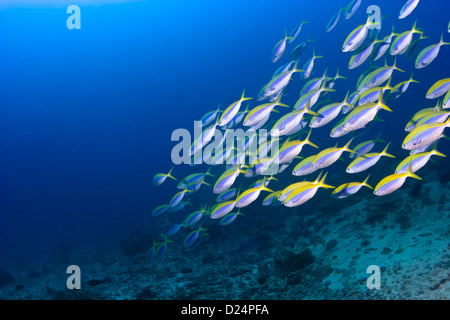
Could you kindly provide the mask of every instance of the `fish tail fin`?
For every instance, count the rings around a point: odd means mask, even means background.
[[[344,150],[349,152],[352,153],[357,153],[349,148],[351,143],[352,143],[352,142],[354,138],[353,138],[349,140],[347,144],[343,147]]]
[[[413,73],[412,71],[411,76],[409,80],[409,82],[416,83],[421,83],[418,81],[413,79]]]
[[[417,20],[416,20],[411,31],[414,33],[423,34],[423,32],[418,29],[417,28]]]
[[[245,89],[244,89],[240,100],[243,101],[250,100],[254,98],[246,98],[245,95]]]
[[[318,184],[320,182],[322,175],[323,172],[320,172],[318,176],[315,181],[312,182],[312,184]]]
[[[310,104],[311,99],[308,99],[308,101],[306,105],[304,110],[306,111],[304,112],[317,116],[318,116],[320,115],[316,112],[312,110],[311,111]]]
[[[437,140],[434,144],[433,148],[431,152],[432,152],[432,155],[436,155],[442,157],[446,157],[446,155],[442,153],[437,150],[437,145],[438,141]]]
[[[406,177],[410,177],[415,179],[422,180],[422,178],[421,178],[417,175],[412,172],[412,159],[409,163],[408,169],[406,173],[404,174]]]
[[[395,71],[396,70],[400,72],[405,72],[405,71],[397,67],[397,58],[395,58],[393,67]]]
[[[210,166],[205,174],[205,176],[210,176],[214,177],[216,176],[210,173],[210,172],[212,168],[211,166]]]
[[[372,187],[367,183],[370,177],[370,174],[369,174],[366,179],[362,182],[362,185],[367,187],[368,188],[373,190],[373,187]]]
[[[381,133],[378,133],[378,134],[374,141],[375,142],[385,143],[386,141],[382,139],[381,138]]]
[[[176,181],[178,180],[173,176],[171,175],[172,171],[174,168],[173,166],[167,174],[167,178],[168,177]]]
[[[309,21],[304,21],[302,18],[302,23],[300,24],[306,24],[311,22]]]
[[[314,147],[315,148],[319,148],[319,147],[310,141],[310,137],[312,129],[308,132],[308,134],[305,140],[305,143],[310,145]]]
[[[391,87],[392,76],[391,79],[390,77],[386,85],[387,86],[385,86],[381,89],[382,91],[386,90],[390,90],[392,92],[396,92],[400,91],[396,89],[397,88]]]
[[[319,182],[319,186],[323,188],[329,189],[333,189],[336,187],[326,184],[325,185],[325,180],[327,176],[328,173],[325,173],[325,174]]]
[[[380,106],[380,108],[390,112],[394,112],[385,104],[384,98],[383,100],[383,90],[380,90],[379,97],[379,102],[378,102]]]
[[[388,149],[391,143],[392,142],[389,142],[382,152],[381,154],[384,156],[392,158],[396,158],[396,157],[388,153],[387,152]]]
[[[440,44],[445,45],[450,45],[450,43],[448,42],[444,42],[443,39],[443,31],[441,34]]]

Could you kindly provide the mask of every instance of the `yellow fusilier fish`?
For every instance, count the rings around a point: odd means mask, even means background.
[[[364,41],[367,35],[369,28],[369,27],[378,25],[380,23],[375,23],[371,22],[371,17],[369,16],[365,24],[359,26],[352,31],[346,39],[342,48],[343,53],[344,52],[348,52],[353,51],[359,48]]]
[[[217,219],[221,218],[229,213],[234,209],[236,204],[236,200],[232,200],[220,203],[219,203],[213,206],[211,210],[210,217],[212,219]]]
[[[417,127],[411,132],[407,136],[404,140],[402,146],[403,149],[410,150],[418,149],[431,144],[440,138],[445,128],[450,126],[450,118],[446,122],[442,123],[433,123],[425,124],[419,127]]]
[[[370,174],[369,175],[364,181],[360,183],[356,182],[348,183],[342,185],[338,187],[332,192],[331,197],[335,199],[342,199],[347,197],[356,193],[364,186],[368,188],[373,189],[374,188],[367,184]]]
[[[347,173],[358,173],[366,170],[375,165],[379,160],[382,156],[391,157],[389,158],[394,158],[396,157],[392,155],[387,153],[388,148],[390,144],[390,141],[388,144],[382,152],[378,153],[369,153],[357,158],[350,163],[346,170]]]
[[[397,167],[395,171],[395,173],[406,173],[409,165],[410,162],[411,164],[411,172],[414,173],[421,169],[424,165],[425,166],[432,156],[434,155],[442,157],[446,157],[447,156],[440,152],[434,147],[432,151],[419,153],[411,155],[404,159]]]
[[[415,63],[415,68],[420,69],[421,69],[431,64],[437,57],[440,51],[440,48],[444,45],[450,45],[450,43],[446,42],[443,41],[443,34],[442,32],[440,42],[436,44],[429,46],[421,51],[421,52],[418,56]]]
[[[391,112],[393,112],[385,103],[383,99],[383,90],[380,90],[379,95],[379,99],[377,103],[370,103],[359,106],[347,115],[344,121],[343,126],[344,130],[352,131],[363,128],[370,122],[374,120],[379,110],[382,109]]]
[[[375,139],[376,140],[371,140],[365,141],[359,144],[352,150],[356,152],[350,154],[350,158],[356,158],[364,155],[368,153],[372,150],[376,143],[381,142],[381,143],[385,143],[386,141],[382,139],[380,133],[379,133]]]
[[[307,175],[314,172],[319,169],[312,166],[312,162],[316,156],[315,154],[304,159],[298,164],[293,168],[292,174],[295,176],[302,176]]]
[[[284,205],[287,207],[294,207],[302,204],[313,198],[319,188],[323,188],[332,189],[336,187],[329,185],[325,184],[325,179],[327,175],[326,172],[322,179],[317,183],[310,183],[302,187],[293,190],[284,201]]]
[[[353,139],[353,137],[344,147],[338,148],[337,149],[337,145],[334,147],[326,149],[322,151],[317,155],[316,155],[311,164],[314,168],[321,169],[329,166],[338,160],[342,154],[345,151],[353,153],[355,151],[352,151],[349,147]]]
[[[407,173],[398,173],[390,175],[381,180],[377,185],[374,190],[374,194],[378,196],[383,196],[391,193],[402,187],[405,181],[408,177],[414,178],[419,180],[423,180],[418,176],[411,172],[411,161],[408,168]]]
[[[245,207],[249,205],[257,199],[259,195],[262,190],[270,192],[274,191],[270,189],[265,186],[265,177],[260,187],[252,188],[244,192],[239,196],[237,197],[235,207],[240,208]]]
[[[419,127],[425,124],[432,123],[442,123],[446,121],[450,115],[450,111],[437,111],[435,112],[426,114],[417,122],[416,127]]]
[[[286,187],[285,189],[281,190],[280,194],[278,196],[278,201],[281,201],[279,202],[284,203],[285,200],[293,190],[294,190],[301,187],[312,184],[318,184],[322,175],[322,174],[321,172],[315,181],[303,181],[292,184]]]
[[[238,113],[241,106],[242,102],[247,100],[251,100],[253,98],[245,98],[245,90],[244,90],[240,99],[233,103],[226,109],[223,112],[218,122],[219,126],[224,126],[228,124],[237,114]]]
[[[280,95],[276,101],[272,103],[269,103],[263,104],[252,109],[246,116],[243,123],[244,126],[252,126],[264,119],[267,116],[271,113],[275,106],[289,107],[288,105],[281,103],[280,102],[282,95]]]
[[[169,203],[169,207],[172,208],[178,205],[181,201],[186,193],[190,193],[194,192],[192,190],[188,190],[187,187],[185,189],[179,192],[173,196],[173,197]]]
[[[240,165],[236,165],[236,166],[231,168],[227,170],[219,177],[214,186],[213,192],[216,194],[220,194],[224,192],[230,188],[233,184],[240,172],[241,173],[245,173],[247,172],[243,170],[242,171]]]
[[[168,178],[170,178],[176,181],[177,179],[171,175],[171,173],[173,169],[173,167],[172,167],[169,172],[170,173],[164,174],[165,173],[160,173],[156,174],[153,178],[153,184],[157,186],[159,186]]]
[[[439,110],[438,105],[437,107],[431,108],[426,108],[419,111],[410,119],[405,127],[405,131],[410,132],[415,129],[416,125],[420,119],[430,112],[435,112]]]
[[[300,123],[305,113],[313,114],[314,115],[319,115],[310,109],[310,101],[308,101],[306,105],[303,109],[299,110],[295,110],[287,114],[278,120],[272,128],[270,133],[272,137],[276,137],[288,134]]]
[[[402,33],[397,36],[391,45],[390,50],[390,55],[401,55],[405,53],[409,47],[412,41],[414,33],[422,34],[424,33],[416,29],[417,23],[418,22],[416,22],[411,30]]]
[[[349,93],[348,91],[343,102],[330,104],[324,107],[316,112],[321,116],[313,116],[310,121],[309,126],[312,128],[316,128],[321,127],[327,124],[336,118],[339,114],[344,106],[346,106],[352,109],[353,107],[348,101],[348,97]]]
[[[428,99],[433,99],[438,98],[446,94],[450,89],[450,78],[446,78],[438,81],[429,89],[426,95],[427,100]]]
[[[262,205],[265,206],[270,206],[268,205],[275,206],[283,204],[278,200],[278,198],[279,194],[280,196],[281,190],[279,191],[275,191],[269,194],[263,201]]]
[[[308,144],[314,147],[314,148],[318,148],[318,146],[311,142],[309,138],[310,138],[311,130],[310,130],[305,140],[302,141],[298,140],[290,141],[289,137],[286,141],[274,156],[274,163],[279,164],[283,164],[292,161],[301,151],[304,145]]]

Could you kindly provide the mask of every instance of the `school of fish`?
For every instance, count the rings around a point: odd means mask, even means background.
[[[418,43],[427,38],[414,22],[411,29],[398,33],[393,30],[383,38],[378,38],[382,28],[369,17],[366,22],[353,30],[344,41],[341,51],[350,54],[348,70],[357,69],[367,61],[371,61],[371,67],[362,73],[353,91],[348,91],[343,101],[321,100],[326,94],[337,91],[332,88],[338,79],[347,80],[337,69],[336,75],[330,77],[326,69],[319,78],[312,78],[317,60],[323,58],[313,50],[312,57],[300,66],[301,56],[313,40],[309,38],[299,44],[295,45],[308,21],[303,20],[290,34],[285,29],[284,36],[274,47],[270,60],[276,65],[290,49],[289,61],[277,69],[255,98],[246,97],[245,89],[237,100],[221,111],[220,107],[205,114],[200,120],[202,131],[201,137],[193,142],[189,151],[190,157],[213,141],[215,130],[222,130],[224,139],[228,130],[240,127],[254,132],[263,127],[269,131],[271,139],[259,145],[256,152],[249,150],[253,138],[248,138],[240,145],[246,152],[257,157],[257,162],[248,163],[245,156],[235,156],[236,148],[229,148],[213,156],[212,164],[206,172],[197,172],[177,180],[172,174],[172,169],[167,173],[157,173],[153,179],[153,184],[159,186],[168,179],[176,181],[178,190],[168,202],[153,209],[152,216],[161,216],[180,211],[191,204],[188,199],[203,186],[210,189],[213,201],[205,202],[198,210],[188,213],[183,222],[166,226],[167,232],[161,234],[148,251],[148,258],[152,260],[164,254],[172,237],[183,229],[185,233],[183,245],[186,250],[194,249],[209,230],[202,227],[202,219],[216,219],[221,226],[229,225],[242,215],[246,207],[257,201],[267,206],[297,207],[312,199],[321,188],[332,190],[330,196],[335,199],[343,199],[352,196],[363,187],[370,189],[377,196],[384,196],[401,188],[407,178],[422,179],[415,173],[429,162],[432,156],[447,157],[436,149],[439,139],[446,138],[444,131],[450,124],[450,79],[437,79],[424,98],[437,101],[435,106],[422,109],[415,113],[405,127],[406,134],[401,148],[410,151],[410,155],[404,159],[398,159],[388,151],[392,143],[382,139],[382,134],[352,146],[357,131],[365,129],[369,124],[380,120],[378,112],[396,112],[388,106],[389,102],[401,97],[411,85],[419,83],[411,75],[409,79],[391,87],[393,72],[404,73],[396,64],[402,55],[415,56],[414,69],[424,69],[438,58],[441,48],[450,44],[444,41],[444,31],[439,41],[418,52]],[[342,158],[343,153],[348,153],[351,160],[346,169],[350,181],[339,186],[332,186],[326,183],[327,174],[326,169]],[[327,126],[332,139],[351,134],[345,145],[324,148],[314,142],[314,130]],[[361,5],[361,0],[353,0],[332,17],[325,30],[331,33],[342,18],[347,20],[353,17]],[[384,157],[399,163],[395,171],[377,182],[368,171]],[[305,82],[295,105],[291,106],[280,102],[291,82],[301,80]],[[297,177],[309,176],[316,172],[314,178],[269,188],[282,174]],[[400,10],[398,19],[406,19],[419,5],[420,0],[408,0]],[[395,57],[394,64],[375,67],[374,63],[388,55]],[[351,181],[352,173],[367,172],[367,178],[363,181]],[[302,157],[301,153],[304,148],[317,151],[312,156]],[[275,141],[280,144],[276,152],[268,153]],[[293,80],[296,73],[300,75],[300,80]],[[291,165],[290,172],[282,173]],[[371,152],[379,146],[380,152]],[[210,173],[213,167],[217,174]],[[333,126],[328,125],[337,119]],[[281,112],[282,116],[276,117]]]

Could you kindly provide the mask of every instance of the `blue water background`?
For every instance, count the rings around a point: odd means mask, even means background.
[[[365,22],[367,5],[377,4],[387,16],[381,35],[388,35],[394,22],[396,31],[409,31],[415,20],[428,37],[426,45],[437,43],[443,31],[448,42],[449,2],[434,0],[423,1],[405,21],[396,19],[403,1],[364,1],[357,14],[350,20],[341,20],[333,33],[324,32],[328,21],[348,1],[236,0],[198,1],[153,0],[110,5],[81,6],[82,30],[68,30],[66,6],[25,8],[11,7],[0,10],[0,237],[1,259],[6,261],[19,257],[28,261],[39,261],[47,257],[63,243],[76,249],[95,250],[99,245],[114,243],[134,229],[157,234],[156,219],[150,215],[153,208],[168,201],[176,191],[172,180],[157,189],[151,182],[154,173],[168,171],[172,166],[170,154],[175,143],[170,140],[173,130],[181,127],[193,131],[193,121],[219,105],[226,106],[239,98],[244,87],[248,96],[254,97],[282,63],[286,63],[291,49],[309,36],[316,40],[300,58],[302,64],[311,57],[312,49],[326,58],[317,60],[314,76],[321,76],[326,67],[333,76],[337,67],[349,80],[339,80],[331,97],[337,102],[342,100],[348,90],[353,91],[358,77],[369,66],[368,62],[355,70],[346,69],[351,54],[341,52],[343,41],[355,27]],[[406,121],[419,109],[434,106],[436,101],[427,101],[423,96],[435,81],[450,76],[450,48],[444,46],[437,60],[424,70],[414,70],[414,76],[421,84],[412,84],[406,95],[388,105],[396,112],[379,112],[385,123],[377,123],[368,139],[381,132],[384,139],[392,142],[392,151],[406,158],[407,152],[400,149]],[[311,21],[278,64],[270,63],[270,55],[276,43],[303,20]],[[406,73],[394,72],[393,84],[409,79],[414,63],[401,56],[397,63]],[[333,146],[336,141],[328,137],[331,125],[313,134],[311,139],[322,148]],[[297,79],[283,101],[293,106],[304,83]],[[174,168],[174,175],[179,178],[196,171],[207,169],[184,166]],[[439,149],[445,153],[450,143],[442,141]],[[341,146],[348,141],[348,136],[337,140]],[[376,65],[381,66],[385,61],[379,60]]]

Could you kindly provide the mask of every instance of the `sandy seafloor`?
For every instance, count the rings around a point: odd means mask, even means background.
[[[74,254],[64,260],[60,257],[41,265],[19,267],[11,272],[15,280],[0,287],[0,298],[5,299],[185,299],[189,300],[218,299],[298,300],[303,299],[450,299],[450,204],[447,200],[450,180],[447,174],[438,175],[437,169],[421,173],[428,178],[421,182],[405,184],[402,190],[385,197],[365,197],[364,192],[342,202],[312,201],[300,210],[292,210],[282,218],[274,216],[273,208],[264,208],[258,214],[268,219],[255,219],[254,225],[229,228],[211,224],[209,238],[192,251],[185,251],[182,246],[172,244],[163,257],[150,263],[146,260],[146,252],[152,236],[135,231],[116,245],[112,244],[94,251]],[[77,261],[82,271],[80,290],[67,290],[66,285],[68,260]],[[366,285],[368,275],[365,270],[371,265],[378,265],[381,270],[381,289],[369,290]]]

